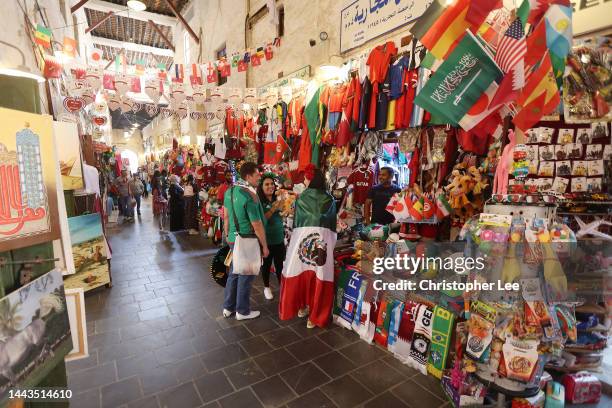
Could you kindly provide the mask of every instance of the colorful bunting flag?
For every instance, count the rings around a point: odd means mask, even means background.
[[[49,29],[39,24],[37,24],[35,35],[35,43],[40,45],[47,49],[51,49],[51,41],[52,31]]]
[[[135,71],[136,75],[144,75],[145,71],[145,63],[144,59],[139,59],[135,60]]]
[[[491,11],[501,8],[503,5],[503,0],[471,0],[466,19],[469,23],[477,25],[483,22],[487,17]]]
[[[64,55],[69,57],[71,58],[75,58],[77,53],[77,43],[75,39],[73,38],[68,37],[64,37],[63,44],[63,51]]]

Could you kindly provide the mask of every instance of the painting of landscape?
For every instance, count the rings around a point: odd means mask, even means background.
[[[69,229],[72,245],[73,256],[76,273],[65,277],[65,287],[68,289],[83,288],[85,292],[103,285],[110,283],[110,276],[107,258],[106,247],[103,234],[100,214],[91,214],[68,218]]]
[[[73,348],[61,270],[54,269],[11,293],[0,300],[0,400],[6,400],[10,387],[31,388],[40,382],[64,357]]]

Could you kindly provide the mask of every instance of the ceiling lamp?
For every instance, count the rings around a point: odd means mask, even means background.
[[[0,40],[0,44],[2,44],[18,51],[21,57],[21,64],[16,67],[8,67],[0,66],[0,74],[17,77],[22,77],[31,79],[35,80],[40,83],[45,82],[45,78],[42,76],[34,72],[28,67],[26,66],[25,57],[24,53],[17,47],[9,43]]]
[[[137,0],[128,0],[127,3],[128,8],[135,11],[142,11],[146,10],[147,6],[141,1]]]

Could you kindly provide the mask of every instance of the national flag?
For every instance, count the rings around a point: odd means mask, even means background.
[[[513,119],[514,124],[520,129],[524,131],[528,130],[539,121],[541,117],[554,111],[558,106],[560,102],[559,92],[553,71],[549,54],[546,54],[540,66],[534,71],[518,99],[517,103],[521,108],[517,115]]]
[[[410,28],[410,32],[418,39],[422,39],[425,35],[432,27],[444,12],[445,10],[445,5],[442,0],[433,0],[433,1],[423,14],[415,21],[414,25]]]
[[[281,43],[281,39],[280,37],[276,37],[274,40],[273,45],[277,47],[280,47]]]
[[[218,70],[221,77],[229,77],[231,74],[231,67],[230,63],[225,60],[225,58],[222,58],[218,63]]]
[[[524,85],[525,81],[525,73],[524,62],[521,60],[506,74],[497,88],[493,98],[492,99],[489,106],[494,107],[509,103],[515,101]]]
[[[296,203],[294,226],[282,273],[281,285],[282,289],[279,304],[279,316],[281,320],[287,320],[295,317],[299,309],[309,306],[309,320],[316,325],[322,327],[326,327],[333,307],[334,291],[334,260],[333,253],[337,238],[335,230],[336,224],[335,207],[332,196],[319,190],[307,189],[300,196]]]
[[[207,83],[215,83],[217,80],[217,70],[215,66],[210,62],[208,63],[207,72]]]
[[[232,68],[237,68],[240,60],[240,55],[238,54],[233,54],[232,57],[231,64]]]
[[[60,78],[62,73],[62,67],[61,62],[54,57],[47,55],[44,57],[44,61],[43,76],[46,78]]]
[[[261,64],[261,58],[258,53],[254,53],[256,54],[251,55],[250,60],[251,65],[254,67],[260,66]]]
[[[393,206],[390,210],[387,206],[387,211],[393,214],[396,220],[405,220],[410,218],[410,213],[408,208],[412,206],[412,202],[410,199],[409,194],[400,194],[398,193],[394,196],[395,200],[391,199],[390,203],[393,202]]]
[[[167,70],[166,65],[162,63],[158,63],[157,66],[158,71],[159,69],[158,76],[161,80],[166,80],[167,76]]]
[[[420,106],[433,115],[445,117],[450,124],[458,124],[470,109],[493,82],[501,78],[502,72],[472,33],[468,31],[463,39],[427,82],[416,97],[414,103]]]
[[[444,193],[440,193],[436,198],[436,216],[438,219],[442,219],[450,215],[452,209]]]
[[[547,48],[546,33],[546,23],[541,22],[536,25],[529,36],[527,36],[526,41],[527,50],[524,58],[525,70],[527,77],[530,71],[538,64],[542,57],[546,52]]]
[[[487,18],[490,12],[503,6],[503,0],[471,0],[468,11],[467,17],[467,21],[473,24],[479,24]]]
[[[528,23],[534,26],[539,23],[546,12],[551,5],[554,4],[571,7],[571,4],[569,0],[524,0],[523,2],[517,11],[517,15],[521,20],[524,26]]]
[[[266,141],[264,144],[264,164],[275,164],[279,163],[275,161],[276,157],[276,149],[277,143],[273,141]]]
[[[283,136],[279,134],[278,136],[277,134],[277,139],[275,147],[275,164],[281,163],[283,157],[285,153],[289,148],[289,146]]]
[[[144,59],[136,59],[135,62],[135,74],[139,76],[144,75],[145,71],[145,63]]]
[[[446,8],[436,21],[419,40],[437,59],[445,59],[461,40],[468,29],[475,34],[484,22],[484,17],[481,21],[471,22],[466,21],[469,7],[471,0],[457,0]]]
[[[37,24],[35,35],[35,43],[49,49],[51,48],[51,41],[52,31],[49,29],[39,24]]]
[[[75,58],[77,53],[77,43],[75,39],[73,38],[68,37],[64,37],[63,42],[63,51],[64,55],[69,57],[71,58]]]
[[[572,42],[572,8],[555,4],[550,6],[544,16],[544,20],[546,28],[546,44],[550,54],[553,69],[559,88],[562,85],[567,56],[569,53]]]
[[[138,76],[133,76],[131,77],[130,78],[130,91],[136,93],[140,93],[142,89],[141,86],[141,78]]]
[[[431,218],[435,215],[436,209],[435,205],[429,197],[425,196],[423,196],[423,218],[425,219],[429,219]]]
[[[268,44],[265,48],[265,59],[268,61],[272,59],[273,59],[273,55],[274,53],[272,44]]]
[[[183,64],[174,64],[174,72],[172,80],[172,82],[179,83],[183,83],[184,77],[184,68]]]
[[[516,18],[507,30],[499,43],[495,56],[495,60],[498,65],[504,72],[508,73],[519,61],[523,60],[526,53],[526,44],[523,26],[520,19]]]
[[[264,47],[258,47],[256,50],[256,54],[260,59],[265,57]]]
[[[494,51],[498,48],[498,34],[493,27],[489,24],[485,22],[481,26],[477,32],[490,48]]]
[[[412,218],[417,221],[421,221],[423,219],[424,201],[423,197],[420,197],[413,201],[412,205],[408,210]]]
[[[99,49],[95,48],[92,48],[89,55],[90,60],[95,63],[99,63],[102,61],[103,55],[103,51]]]

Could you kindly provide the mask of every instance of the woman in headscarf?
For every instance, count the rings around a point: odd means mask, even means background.
[[[257,190],[257,194],[262,205],[265,217],[267,221],[265,225],[266,239],[270,253],[268,257],[264,258],[261,270],[264,286],[264,295],[266,299],[273,300],[273,294],[270,285],[270,272],[272,264],[274,262],[275,273],[278,279],[279,288],[281,283],[281,274],[286,253],[286,248],[284,242],[284,230],[283,221],[280,215],[281,205],[281,201],[276,200],[276,176],[271,173],[267,173],[262,176],[259,186]]]
[[[184,187],[185,217],[184,221],[185,229],[188,229],[190,235],[198,235],[198,221],[197,217],[198,197],[198,189],[194,179],[193,175],[189,174]]]
[[[170,226],[170,231],[179,231],[184,229],[184,207],[185,209],[184,200],[184,189],[179,185],[180,179],[177,175],[171,175],[169,178],[170,182],[169,193],[169,204]]]
[[[325,327],[330,319],[334,296],[334,269],[333,252],[336,241],[336,208],[334,198],[326,191],[324,175],[320,170],[309,164],[305,171],[305,189],[296,200],[295,207],[294,223],[286,261],[283,268],[279,312],[280,319],[287,320],[297,316],[302,317],[308,316],[307,328]]]

